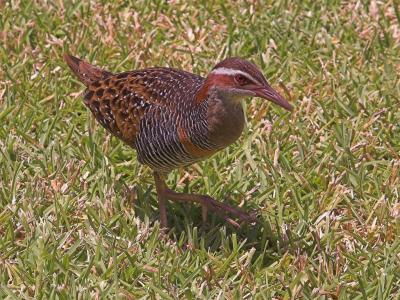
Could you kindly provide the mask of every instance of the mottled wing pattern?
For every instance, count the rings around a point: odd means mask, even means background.
[[[91,82],[88,86],[84,98],[85,103],[90,109],[100,124],[113,134],[121,139],[132,147],[137,148],[136,142],[137,138],[141,131],[142,127],[155,127],[153,130],[168,132],[164,119],[174,117],[174,121],[178,122],[182,112],[190,108],[192,101],[188,101],[189,94],[193,92],[193,87],[200,86],[203,80],[203,78],[193,74],[169,68],[153,68],[149,69],[110,75],[105,78]],[[163,136],[146,136],[147,140],[156,139],[162,140]],[[147,133],[152,130],[146,128]]]
[[[150,99],[147,99],[146,94],[140,83],[134,75],[127,73],[112,75],[106,78],[92,82],[88,87],[85,93],[84,101],[100,124],[110,132],[121,139],[128,144],[132,145],[139,130],[140,121],[144,114],[151,104]]]

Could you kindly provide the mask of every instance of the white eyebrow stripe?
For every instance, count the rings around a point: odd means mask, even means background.
[[[244,76],[248,79],[259,84],[261,84],[260,82],[253,77],[247,73],[239,70],[222,67],[216,69],[211,72],[212,74],[225,75],[235,75],[239,74]]]

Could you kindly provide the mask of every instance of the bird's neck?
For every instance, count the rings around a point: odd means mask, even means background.
[[[202,130],[195,131],[200,135],[198,139],[207,140],[207,145],[213,145],[213,148],[221,149],[226,147],[236,141],[240,136],[244,127],[245,121],[242,103],[243,96],[232,94],[226,91],[226,89],[220,89],[216,87],[213,81],[215,78],[209,75],[195,95],[195,100],[197,113],[195,115],[201,116],[201,121],[206,120],[206,122],[194,122],[192,126],[199,126]]]
[[[225,87],[233,86],[234,82],[232,77],[219,74],[210,73],[204,81],[200,88],[197,92],[195,97],[196,103],[200,104],[201,102],[206,101],[210,98],[210,96],[214,91],[218,91],[219,97],[230,101],[235,99],[240,100],[244,96],[227,92],[230,90]]]
[[[223,148],[235,142],[240,136],[244,128],[245,120],[241,98],[228,94],[222,92],[217,89],[211,89],[207,97],[207,115],[208,137],[210,142],[221,148]]]

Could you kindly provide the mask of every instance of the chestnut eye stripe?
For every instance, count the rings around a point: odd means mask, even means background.
[[[255,83],[259,85],[262,85],[262,83],[261,83],[249,74],[243,71],[229,68],[224,67],[220,67],[220,68],[215,69],[211,72],[212,74],[221,75],[230,75],[234,76],[239,75],[243,76],[248,80],[253,83]]]

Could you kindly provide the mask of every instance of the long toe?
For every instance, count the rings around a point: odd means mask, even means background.
[[[166,188],[163,194],[165,198],[174,201],[190,202],[194,202],[199,203],[202,207],[202,211],[203,223],[206,219],[208,209],[212,211],[220,216],[229,223],[236,227],[240,227],[240,223],[254,223],[258,220],[254,214],[249,214],[243,210],[215,200],[215,199],[207,195],[201,195],[182,193],[178,193],[174,191]],[[237,221],[233,219],[239,219]]]
[[[218,214],[222,216],[232,215],[238,218],[240,222],[251,223],[253,223],[257,221],[256,214],[252,213],[250,214],[241,209],[237,207],[234,207],[224,203],[217,201],[211,197],[209,196],[202,196],[204,197],[204,201],[208,206],[211,209]],[[229,224],[233,222],[229,221]],[[232,220],[232,219],[229,218],[229,220]]]

